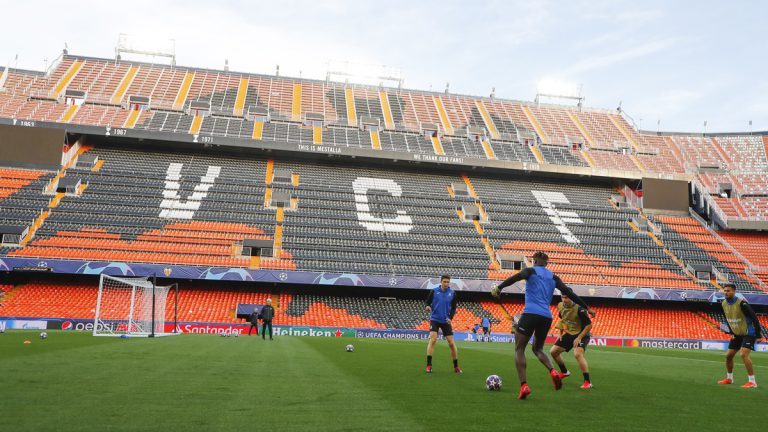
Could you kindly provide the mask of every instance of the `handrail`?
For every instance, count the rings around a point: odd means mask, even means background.
[[[51,63],[45,71],[45,77],[49,77],[62,60],[63,60],[64,52],[62,51]]]
[[[697,178],[694,178],[692,181],[693,186],[698,189],[703,198],[709,203],[710,207],[725,224],[727,225],[728,220],[737,220],[741,218],[727,217],[725,214],[716,202],[711,196],[710,192],[701,184]]]
[[[710,225],[699,215],[696,212],[689,208],[689,212],[691,216],[707,229],[711,235],[717,239],[720,243],[724,245],[735,255],[740,258],[743,262],[747,264],[748,268],[757,268],[751,262],[729,243],[719,235],[716,231],[712,229]]]
[[[746,269],[745,267],[745,274],[746,274],[755,280],[760,287],[767,291],[768,291],[768,285],[758,276],[757,276],[751,268],[747,267]],[[765,270],[763,271],[768,271],[768,268]]]

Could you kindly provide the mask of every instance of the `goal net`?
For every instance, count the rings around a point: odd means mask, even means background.
[[[172,332],[166,332],[166,308],[169,291],[174,288],[174,293],[178,293],[178,284],[167,286],[157,286],[154,281],[147,278],[129,278],[109,276],[101,274],[94,322],[94,336],[115,336],[156,337],[176,334],[176,318],[175,307],[171,314]]]

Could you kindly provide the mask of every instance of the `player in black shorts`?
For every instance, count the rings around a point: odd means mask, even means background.
[[[452,326],[452,320],[456,313],[457,303],[455,292],[450,287],[450,276],[444,275],[441,279],[440,285],[430,290],[426,302],[426,311],[430,313],[430,331],[427,352],[427,362],[426,373],[432,373],[432,357],[435,345],[437,341],[438,332],[442,331],[443,335],[448,343],[451,352],[453,363],[455,373],[463,373],[458,364],[458,354],[456,345],[454,341]]]
[[[755,344],[761,337],[761,327],[755,313],[749,304],[742,298],[736,296],[736,287],[732,284],[725,284],[723,288],[725,298],[721,303],[726,319],[726,323],[733,337],[729,343],[726,355],[726,365],[727,375],[725,379],[718,381],[718,384],[733,384],[733,377],[734,357],[738,351],[748,373],[748,381],[742,388],[757,388],[753,365],[750,356],[750,352],[755,350]]]
[[[566,377],[571,376],[561,356],[562,352],[570,352],[573,348],[575,357],[584,376],[584,382],[581,387],[583,389],[588,389],[593,387],[590,380],[587,361],[584,356],[586,348],[589,343],[592,323],[585,309],[577,305],[565,294],[561,294],[562,298],[562,302],[557,305],[558,313],[560,320],[556,327],[561,331],[558,339],[551,349],[550,354],[560,368],[560,374],[561,380]]]
[[[515,363],[521,385],[519,399],[526,399],[532,392],[527,383],[527,363],[524,350],[533,336],[532,349],[537,358],[548,370],[555,389],[559,390],[562,386],[562,380],[559,373],[553,368],[550,359],[542,349],[552,322],[552,316],[549,306],[556,288],[567,295],[577,304],[585,308],[593,318],[596,313],[588,307],[586,303],[546,267],[550,258],[544,252],[536,252],[533,256],[534,266],[522,270],[501,283],[491,291],[492,296],[499,298],[502,289],[519,281],[526,280],[525,297],[525,304],[522,315],[515,328]]]

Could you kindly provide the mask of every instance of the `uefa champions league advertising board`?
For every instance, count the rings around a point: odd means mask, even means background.
[[[274,337],[294,337],[357,338],[415,340],[427,340],[430,332],[422,330],[372,329],[304,326],[284,326],[274,325]],[[632,338],[606,337],[592,336],[590,346],[614,346],[632,348],[657,348],[699,350],[726,350],[728,341],[671,339]],[[40,329],[94,332],[94,321],[82,319],[62,319],[8,318],[0,317],[0,329],[9,330]],[[193,322],[181,322],[175,328],[176,332],[192,334],[247,335],[250,324],[207,323]],[[456,341],[478,342],[476,337],[471,331],[455,331],[454,336]],[[490,342],[501,343],[510,343],[515,341],[513,335],[506,333],[491,334]],[[755,344],[756,351],[768,353],[768,343]],[[165,332],[174,332],[174,324],[166,324]],[[554,336],[548,336],[545,343],[552,344],[557,340]],[[107,323],[98,325],[114,326],[116,330],[120,323]],[[438,338],[443,339],[441,333]]]

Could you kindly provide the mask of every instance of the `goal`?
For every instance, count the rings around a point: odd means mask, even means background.
[[[131,278],[110,276],[101,274],[95,314],[93,333],[95,336],[157,337],[177,334],[178,283],[166,286],[157,286],[155,278]],[[173,310],[167,313],[166,309],[168,297],[170,291],[174,292]],[[170,332],[166,331],[166,317],[169,317],[168,324],[173,324]]]

